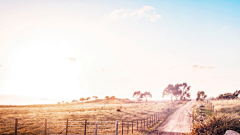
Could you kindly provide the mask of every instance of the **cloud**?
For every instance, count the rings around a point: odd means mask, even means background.
[[[149,18],[151,22],[155,22],[161,18],[162,16],[160,14],[156,14],[155,12],[155,8],[151,6],[144,6],[144,7],[137,9],[134,10],[130,9],[117,9],[112,12],[107,16],[108,20],[115,20],[129,18],[137,19],[138,20],[144,18]]]
[[[97,72],[104,72],[105,70],[105,68],[101,68],[100,70],[97,70]]]
[[[176,68],[181,67],[178,65],[176,65],[174,66],[169,69],[171,71]]]
[[[202,69],[213,69],[215,68],[211,66],[207,67],[205,67],[197,64],[192,66],[193,70],[194,71]]]
[[[69,57],[65,59],[68,60],[72,62],[76,62],[76,59],[72,57]]]
[[[223,28],[222,26],[220,32],[224,32],[227,28],[227,26],[223,26]]]

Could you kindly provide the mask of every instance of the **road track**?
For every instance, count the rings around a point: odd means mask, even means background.
[[[197,101],[194,100],[190,101],[183,106],[178,109],[171,115],[167,118],[165,122],[164,122],[157,128],[158,132],[157,134],[160,135],[182,135],[182,133],[189,133],[192,125],[192,118],[188,116],[188,115],[187,111],[191,113],[192,112],[192,108],[195,104],[196,102]]]

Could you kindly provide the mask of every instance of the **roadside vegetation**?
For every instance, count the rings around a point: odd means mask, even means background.
[[[213,111],[209,105],[203,101],[207,96],[204,91],[200,91],[198,92],[196,105],[193,109],[194,118],[193,116],[194,121],[193,122],[193,126],[190,134],[193,135],[205,134],[207,135],[224,134],[228,130],[232,130],[237,132],[240,133],[240,101],[238,97],[240,91],[238,90],[233,93],[229,93],[221,94],[217,97],[216,98],[212,98],[212,100],[209,100],[217,111],[217,115],[214,114]],[[200,105],[203,107],[200,107],[201,111],[200,113],[198,106]],[[199,118],[203,116],[204,118],[202,119]],[[204,115],[201,114],[204,113]]]

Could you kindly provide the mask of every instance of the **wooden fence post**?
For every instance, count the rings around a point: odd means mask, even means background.
[[[154,120],[154,125],[155,123],[155,113],[153,116]]]
[[[124,132],[123,127],[123,120],[122,123],[122,135],[123,135],[123,130]]]
[[[138,129],[138,119],[137,121],[137,131]]]
[[[67,118],[66,125],[66,135],[67,135],[68,129],[68,120]]]
[[[45,119],[45,135],[47,135],[47,119]]]
[[[15,134],[13,135],[17,135],[17,127],[18,119],[16,117],[15,122]]]
[[[85,124],[84,131],[84,135],[86,135],[86,132],[87,120],[85,120]]]
[[[127,121],[127,133],[128,135],[129,127],[129,121]]]
[[[116,135],[118,135],[118,120],[116,123]]]
[[[132,134],[133,132],[133,120],[132,122]]]
[[[147,128],[148,126],[148,117],[147,119]]]
[[[153,124],[154,121],[153,116],[152,114],[152,127],[154,123]]]
[[[144,132],[145,130],[145,118],[144,120]]]
[[[95,133],[95,135],[97,135],[98,122],[96,122]]]
[[[49,123],[49,130],[48,135],[50,135],[50,120]]]

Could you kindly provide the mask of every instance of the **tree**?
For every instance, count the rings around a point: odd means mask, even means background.
[[[87,101],[92,98],[88,97],[86,99]]]
[[[152,94],[150,92],[146,92],[142,93],[139,91],[135,91],[133,95],[133,97],[138,99],[138,101],[142,100],[142,98],[145,98],[146,100],[147,103],[147,97],[148,97],[152,98]]]
[[[237,90],[232,94],[236,97],[234,98],[238,98],[238,97],[240,94],[240,90]]]
[[[81,98],[78,100],[83,102],[85,99],[83,98]]]
[[[109,96],[106,96],[105,99],[108,100],[109,100]]]
[[[114,97],[116,96],[113,96],[109,98],[112,100],[117,99]]]
[[[93,96],[94,100],[95,99],[99,98],[97,96]]]
[[[180,96],[180,100],[186,100],[184,99],[189,98],[189,100],[191,95],[189,91],[191,86],[187,86],[187,83],[179,84],[178,83],[174,85],[173,84],[169,84],[164,90],[162,93],[162,98],[164,98],[164,96],[171,96],[171,101],[173,102],[172,98],[175,97],[176,99],[177,100]]]
[[[233,93],[227,93],[221,94],[217,97],[215,98],[219,100],[220,99],[234,99],[238,98],[238,97],[240,94],[240,90],[237,90]]]
[[[196,100],[199,101],[197,100],[203,101],[207,96],[204,91],[198,91]]]

